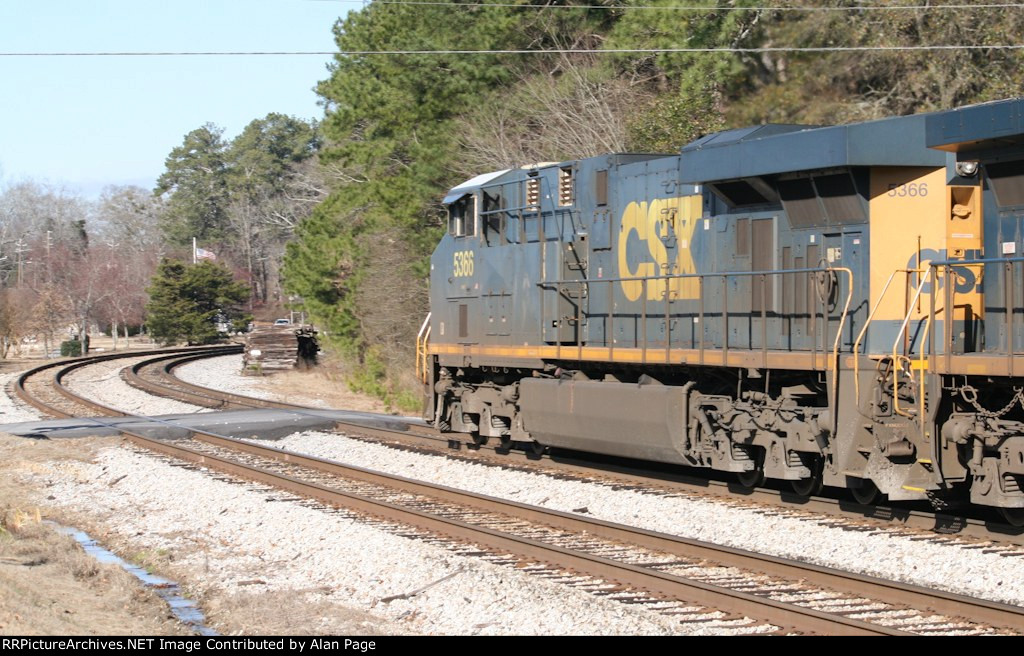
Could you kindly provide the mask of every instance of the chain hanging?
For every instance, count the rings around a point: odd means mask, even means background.
[[[990,418],[998,418],[1003,416],[1009,412],[1018,402],[1024,410],[1024,388],[1020,387],[1014,387],[1014,395],[1008,403],[1002,409],[997,412],[990,411],[984,408],[977,402],[978,390],[971,385],[964,385],[959,391],[962,399],[973,406],[976,411],[981,415]]]

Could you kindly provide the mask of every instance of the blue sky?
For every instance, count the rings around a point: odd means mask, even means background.
[[[0,58],[0,187],[27,179],[63,186],[93,198],[107,184],[136,184],[150,189],[163,169],[165,157],[187,133],[209,121],[224,128],[226,137],[237,135],[248,122],[274,111],[308,119],[323,116],[312,87],[328,76],[329,56],[168,57],[4,57]],[[0,0],[0,52],[198,51],[334,51],[332,26],[346,11],[363,6],[359,0]]]

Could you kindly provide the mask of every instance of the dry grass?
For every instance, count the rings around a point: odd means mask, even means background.
[[[21,481],[26,476],[59,476],[78,468],[99,446],[112,443],[110,439],[64,441],[30,440],[0,434],[0,635],[45,635],[178,634],[185,632],[171,617],[166,604],[126,572],[114,565],[102,565],[84,551],[73,538],[59,533],[42,520],[55,516],[44,506],[37,505],[38,496],[32,485]],[[55,467],[48,465],[57,457],[63,464]]]
[[[383,401],[351,390],[346,382],[346,373],[340,365],[332,361],[325,361],[313,369],[302,371],[295,370],[279,372],[264,378],[265,388],[281,400],[314,406],[324,404],[330,408],[369,412],[385,413],[389,410]]]

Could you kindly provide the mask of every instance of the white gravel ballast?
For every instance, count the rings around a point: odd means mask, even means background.
[[[257,486],[229,482],[126,449],[104,449],[94,464],[61,465],[61,470],[42,474],[49,502],[96,518],[117,540],[136,549],[165,550],[180,554],[175,563],[194,573],[184,581],[201,595],[207,588],[252,593],[247,583],[258,579],[268,592],[296,591],[391,620],[402,630],[417,633],[466,634],[606,634],[729,633],[723,625],[681,624],[642,607],[623,604],[432,545]],[[281,448],[467,490],[721,544],[1020,605],[1024,604],[1024,560],[962,546],[951,540],[932,542],[886,531],[851,531],[828,525],[830,520],[791,516],[687,496],[661,496],[535,473],[511,470],[434,455],[408,452],[331,433],[312,432],[294,435],[273,444]],[[141,414],[198,411],[197,407],[151,397],[128,387],[116,374],[123,361],[106,371],[88,368],[74,386],[114,405]],[[177,373],[192,383],[260,397],[260,380],[240,376],[238,355],[185,365]],[[384,603],[380,600],[415,590],[455,574],[413,597]],[[0,402],[0,413],[13,418],[22,412],[6,398]]]
[[[1006,557],[947,541],[936,543],[884,531],[851,531],[827,525],[828,518],[790,517],[724,504],[708,499],[661,496],[620,489],[596,483],[558,479],[547,475],[510,470],[433,455],[408,452],[331,433],[309,432],[291,436],[272,444],[279,448],[524,503],[571,512],[584,508],[590,516],[661,532],[915,584],[1024,606],[1024,557]]]
[[[154,457],[121,448],[102,449],[95,463],[62,466],[60,471],[42,475],[49,501],[102,522],[116,541],[127,540],[134,549],[176,553],[176,568],[194,572],[185,582],[198,598],[206,588],[252,593],[251,582],[257,578],[264,590],[312,594],[392,620],[409,632],[427,634],[730,634],[731,629],[718,625],[684,624],[640,607],[626,605],[475,558],[460,556],[443,547],[408,538],[290,498],[284,493],[219,480],[198,471],[172,466]],[[385,603],[381,599],[414,591],[453,575],[409,599],[398,599]]]
[[[263,379],[259,377],[249,377],[241,375],[242,361],[242,355],[230,355],[212,358],[208,358],[180,365],[174,369],[174,375],[184,381],[194,384],[225,392],[250,396],[258,398],[272,399],[274,395],[266,391],[262,385]]]
[[[65,379],[65,384],[75,393],[130,414],[149,416],[168,414],[180,414],[212,411],[211,409],[170,399],[160,398],[128,385],[120,376],[121,370],[153,356],[149,355],[136,358],[116,359],[97,363],[72,372]]]
[[[27,405],[10,397],[6,392],[21,372],[0,374],[0,384],[5,393],[0,395],[0,424],[7,423],[12,423],[27,422],[39,420],[41,416],[39,412]]]

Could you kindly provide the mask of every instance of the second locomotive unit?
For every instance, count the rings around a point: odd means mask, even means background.
[[[977,504],[998,507],[1016,524],[1024,518],[1024,395],[1017,377],[1024,373],[1024,257],[1024,100],[1011,100],[937,113],[840,126],[768,125],[711,134],[683,147],[678,155],[618,154],[488,173],[462,183],[447,194],[448,230],[431,259],[431,312],[418,344],[420,372],[427,390],[427,418],[443,430],[543,447],[555,446],[734,472],[745,486],[771,479],[789,480],[799,494],[813,494],[823,485],[847,488],[864,502],[881,492],[896,500],[962,496]]]

